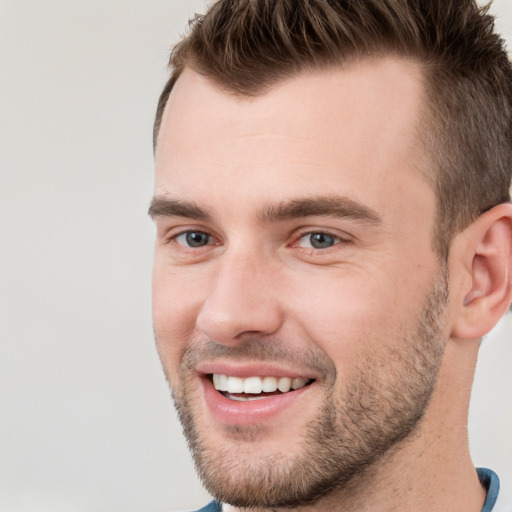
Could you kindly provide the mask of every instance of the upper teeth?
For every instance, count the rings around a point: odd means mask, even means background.
[[[303,378],[275,377],[270,376],[262,377],[255,376],[246,378],[242,378],[233,376],[228,376],[220,374],[213,374],[213,383],[216,390],[231,393],[243,393],[258,394],[262,392],[274,392],[278,390],[282,392],[287,392],[291,389],[295,390],[304,387],[309,381],[309,379]]]

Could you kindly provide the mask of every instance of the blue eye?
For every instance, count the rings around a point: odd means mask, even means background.
[[[193,248],[197,248],[205,246],[211,243],[211,236],[207,233],[199,231],[188,231],[181,234],[176,237],[176,241],[181,244]]]
[[[340,238],[330,234],[321,232],[313,232],[311,233],[306,233],[301,237],[298,245],[302,247],[318,249],[324,249],[329,248],[335,245],[340,242]]]

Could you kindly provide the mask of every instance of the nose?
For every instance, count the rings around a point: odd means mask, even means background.
[[[220,344],[227,345],[235,345],[248,338],[266,336],[279,330],[283,319],[282,311],[279,306],[278,285],[278,272],[262,257],[238,252],[230,255],[223,255],[219,263],[207,297],[203,303],[196,320],[197,326],[208,338]]]

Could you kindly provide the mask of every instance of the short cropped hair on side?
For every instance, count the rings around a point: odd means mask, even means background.
[[[185,67],[189,67],[229,93],[246,96],[260,95],[276,83],[299,73],[346,65],[354,61],[388,55],[410,58],[420,63],[424,74],[425,106],[420,128],[418,151],[425,155],[430,171],[428,178],[436,192],[437,208],[433,246],[442,259],[447,259],[452,238],[480,215],[497,204],[510,201],[509,191],[512,166],[512,69],[501,38],[494,31],[494,19],[485,7],[479,7],[474,0],[218,0],[204,16],[197,16],[191,21],[189,34],[173,48],[169,62],[172,72],[159,99],[153,133],[155,150],[164,108],[173,86]]]

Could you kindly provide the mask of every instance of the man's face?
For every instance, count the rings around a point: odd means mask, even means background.
[[[355,64],[347,68],[302,75],[283,82],[256,98],[238,97],[216,88],[189,69],[177,81],[164,113],[156,157],[156,182],[153,209],[157,230],[153,283],[154,327],[158,350],[201,476],[211,492],[224,501],[241,506],[297,506],[339,487],[374,464],[403,438],[413,437],[433,391],[445,343],[443,315],[447,291],[446,277],[430,244],[436,201],[420,170],[416,136],[421,107],[420,70],[412,63],[391,58]]]

